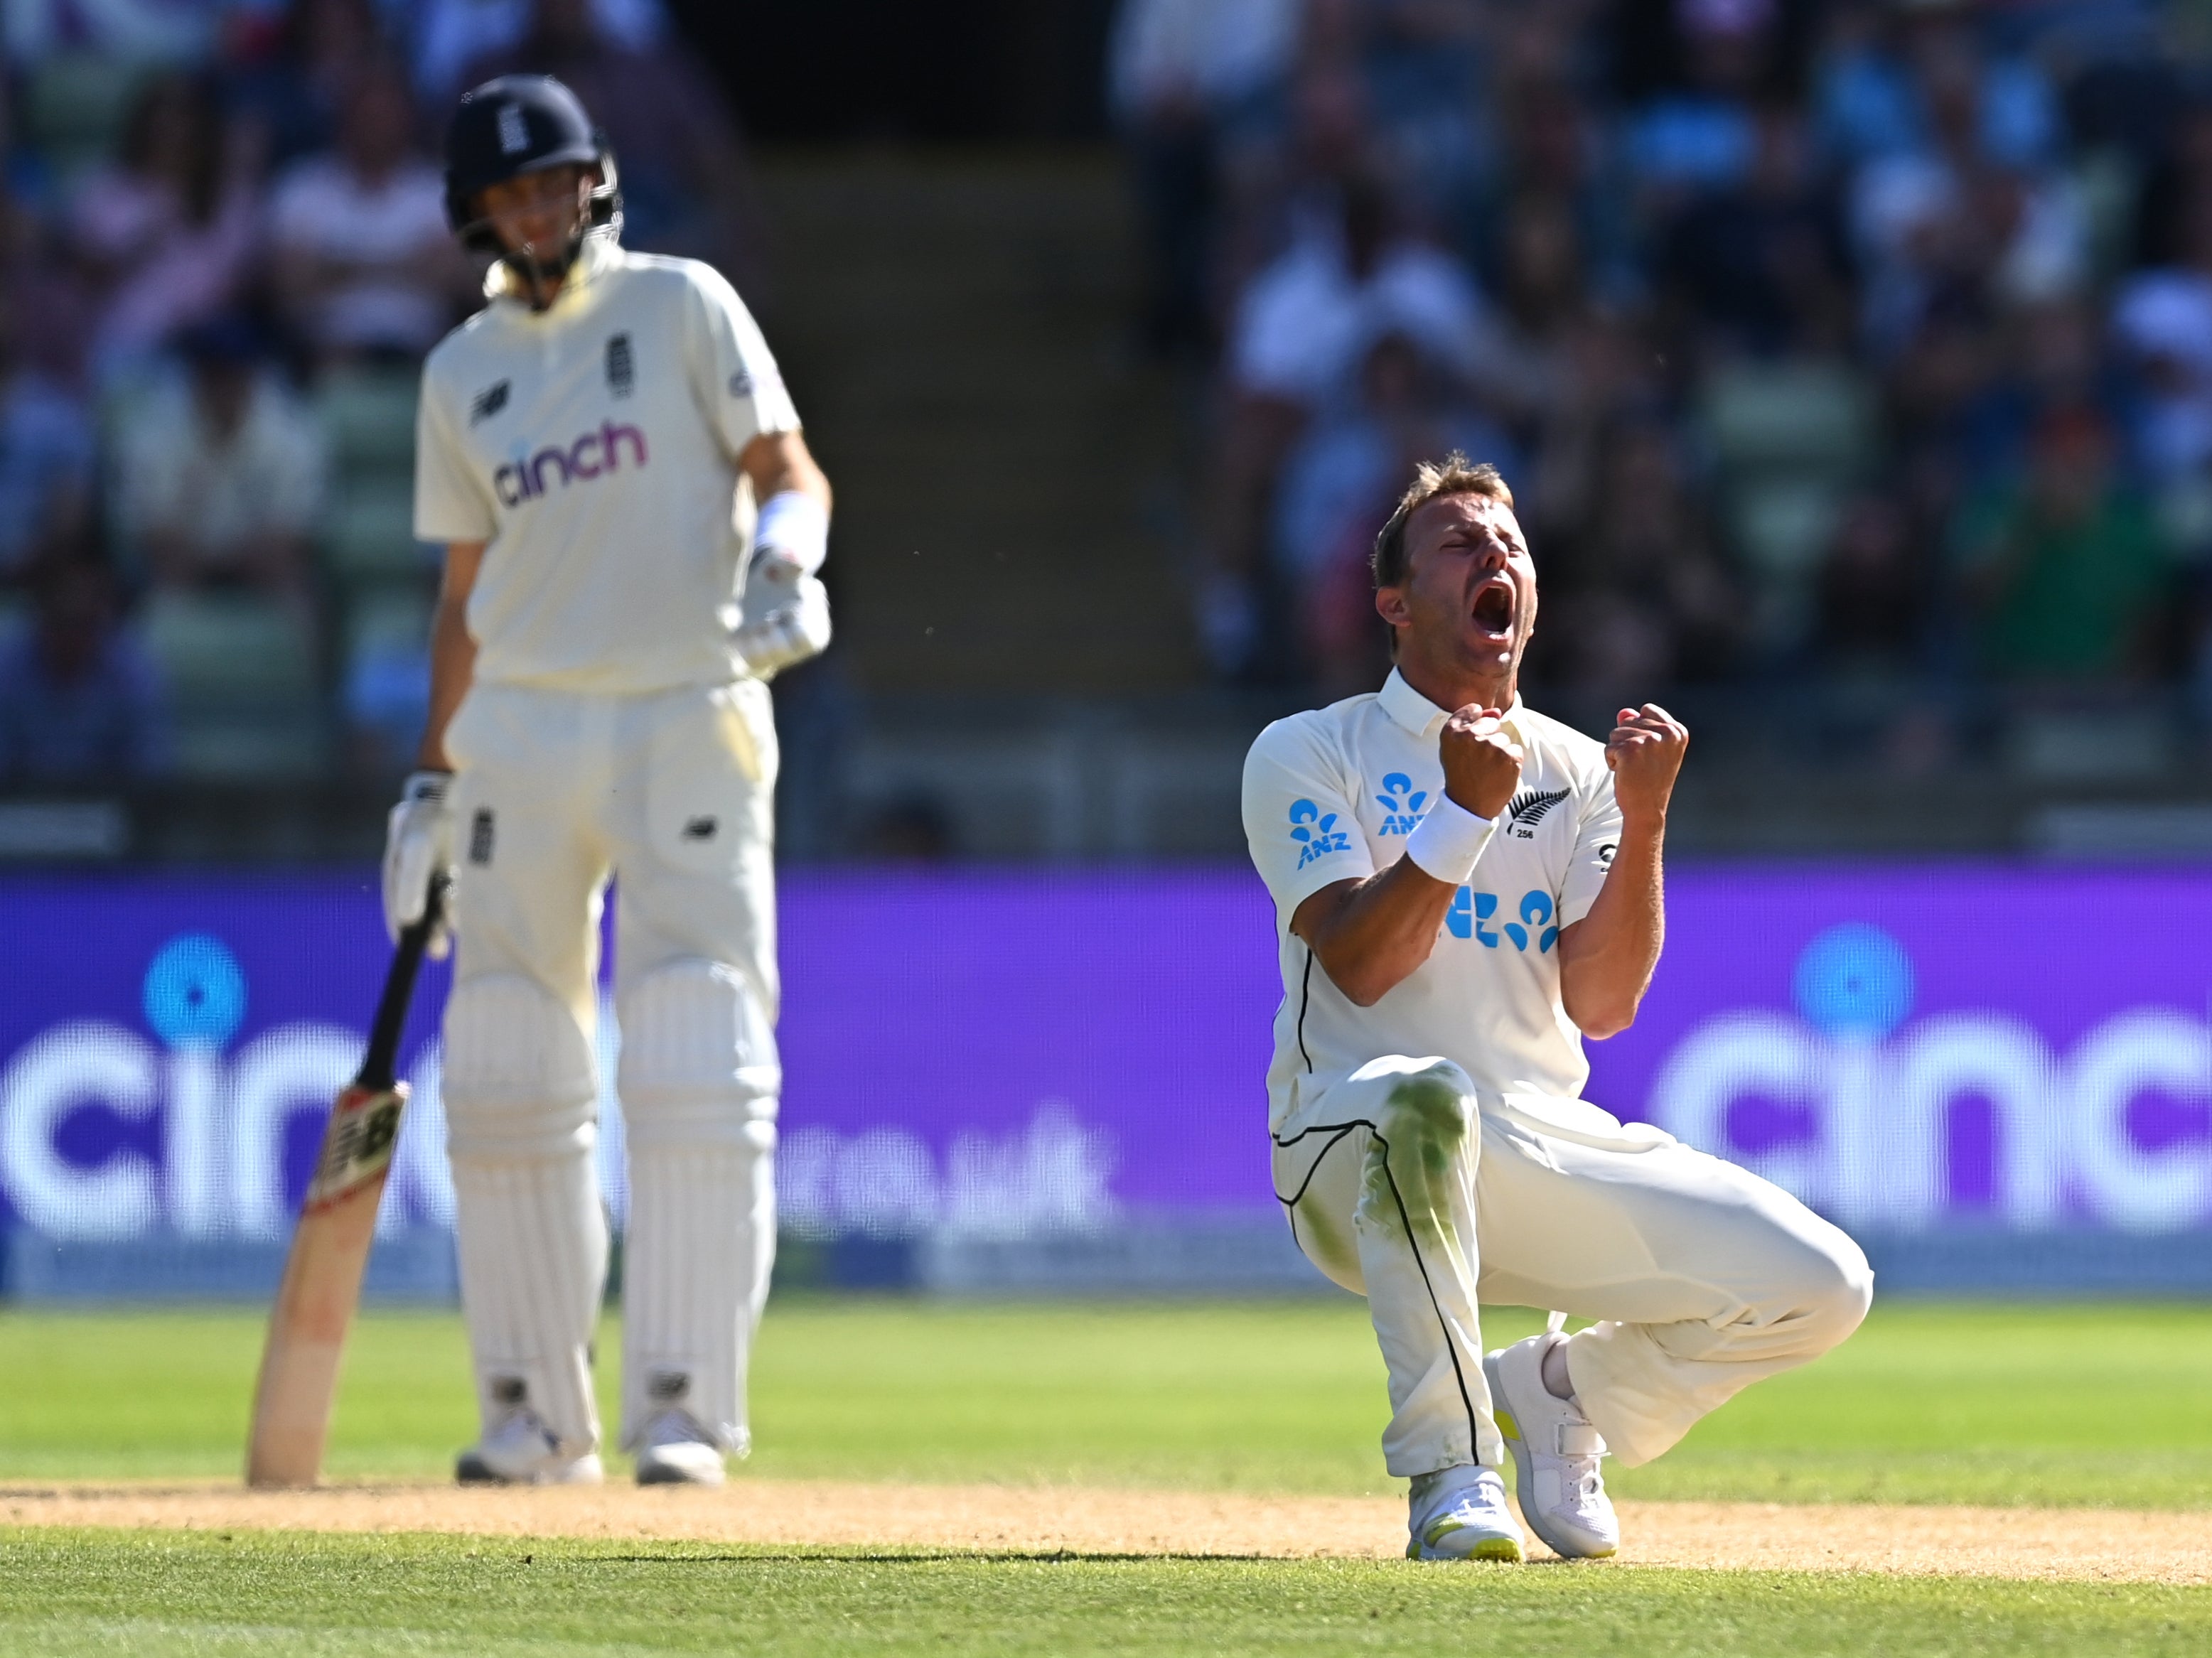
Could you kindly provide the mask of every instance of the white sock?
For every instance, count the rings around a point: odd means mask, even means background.
[[[1555,1398],[1571,1403],[1577,1402],[1567,1360],[1568,1341],[1562,1339],[1552,1342],[1546,1349],[1540,1362],[1540,1376],[1547,1390]]]

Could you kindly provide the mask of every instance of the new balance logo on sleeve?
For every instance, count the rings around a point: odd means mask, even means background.
[[[620,331],[609,338],[605,349],[605,369],[606,380],[611,394],[617,398],[629,398],[635,388],[635,365],[630,334]]]
[[[644,434],[636,427],[609,421],[567,446],[549,446],[539,449],[526,460],[503,465],[494,472],[493,483],[502,505],[513,507],[547,494],[550,479],[564,487],[573,480],[588,481],[619,471],[625,450],[639,468],[647,465],[648,456]]]
[[[511,381],[502,379],[486,387],[477,394],[471,404],[470,424],[473,426],[500,413],[507,405],[510,397]]]
[[[736,398],[750,398],[764,389],[780,393],[783,388],[781,377],[771,366],[761,380],[757,380],[752,373],[741,365],[727,380],[728,394]]]

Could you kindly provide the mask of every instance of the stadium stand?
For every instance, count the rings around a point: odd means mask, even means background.
[[[452,86],[475,66],[556,62],[598,76],[641,160],[633,241],[714,254],[757,302],[839,488],[836,647],[781,685],[790,855],[1087,857],[1234,853],[1234,761],[1260,720],[1372,680],[1382,659],[1359,559],[1407,460],[1457,443],[1499,459],[1521,495],[1547,584],[1531,698],[1589,721],[1627,694],[1669,700],[1699,732],[1679,838],[1710,849],[1980,848],[2067,843],[2076,809],[2184,811],[2204,798],[2212,655],[2212,40],[2197,7],[2113,0],[1054,0],[990,47],[975,20],[917,10],[857,58],[834,49],[855,7],[768,21],[785,80],[729,58],[738,19],[686,0],[594,0],[489,8],[431,0],[212,0],[149,9],[51,3],[10,27],[0,264],[9,429],[0,610],[16,613],[41,562],[101,550],[125,597],[123,629],[170,678],[174,787],[286,788],[277,809],[337,824],[406,760],[435,556],[407,533],[414,346],[349,336],[278,248],[342,250],[328,204],[379,200],[394,87],[414,89],[406,186],[417,193]],[[128,514],[106,511],[131,424],[165,393],[191,339],[241,321],[328,461],[305,571],[260,598],[158,580]],[[839,126],[807,88],[844,75],[884,92]],[[219,841],[216,798],[134,816]],[[70,424],[99,434],[98,489],[71,483]],[[267,843],[357,852],[373,829],[307,831]],[[929,113],[899,57],[950,80]],[[470,295],[427,271],[420,290],[461,314]],[[722,88],[771,112],[748,132]]]

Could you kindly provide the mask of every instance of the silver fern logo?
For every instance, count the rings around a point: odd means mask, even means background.
[[[1567,797],[1568,790],[1541,792],[1532,790],[1524,791],[1514,798],[1508,806],[1509,830],[1516,838],[1534,839],[1536,826],[1551,810]]]

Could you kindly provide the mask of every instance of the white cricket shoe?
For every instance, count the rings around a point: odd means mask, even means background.
[[[670,1409],[648,1424],[636,1459],[635,1472],[639,1485],[679,1484],[719,1486],[726,1482],[726,1468],[722,1450],[686,1412]]]
[[[1538,1537],[1564,1558],[1596,1558],[1614,1555],[1620,1541],[1619,1521],[1604,1487],[1599,1461],[1607,1453],[1604,1440],[1574,1401],[1559,1400],[1545,1386],[1541,1373],[1542,1359],[1553,1344],[1566,1338],[1548,1332],[1488,1354],[1484,1362],[1496,1423],[1515,1459],[1522,1514]]]
[[[1424,1560],[1471,1559],[1517,1562],[1523,1558],[1522,1535],[1513,1517],[1502,1479],[1494,1469],[1463,1465],[1414,1479],[1409,1495],[1409,1538],[1407,1558]]]
[[[562,1454],[558,1439],[532,1411],[521,1408],[507,1414],[475,1446],[461,1453],[456,1462],[456,1479],[462,1484],[599,1484],[605,1479],[601,1461],[596,1453],[572,1458]]]

